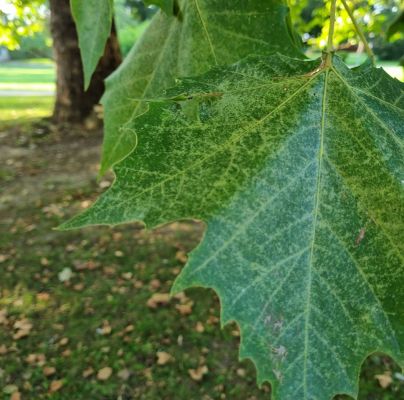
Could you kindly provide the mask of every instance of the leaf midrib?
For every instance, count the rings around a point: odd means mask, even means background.
[[[327,68],[325,75],[322,101],[321,122],[321,126],[319,136],[319,142],[318,167],[316,185],[313,228],[313,235],[310,248],[311,246],[310,256],[308,264],[308,281],[307,288],[305,314],[304,341],[304,351],[303,374],[303,384],[304,400],[308,399],[308,385],[307,381],[308,371],[309,334],[311,305],[312,277],[313,261],[317,227],[317,222],[319,211],[320,198],[322,183],[322,168],[324,149],[324,137],[326,113],[327,91],[329,72]]]

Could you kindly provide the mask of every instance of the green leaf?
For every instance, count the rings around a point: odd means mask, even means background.
[[[85,83],[85,89],[89,87],[91,79],[100,59],[104,53],[106,42],[111,33],[113,13],[113,0],[71,0],[71,6],[72,12],[76,25],[79,39],[79,43],[83,64]]]
[[[251,358],[257,368],[258,382],[271,381],[274,399],[329,400],[338,392],[357,397],[359,369],[364,358],[375,351],[387,353],[404,366],[404,314],[401,305],[404,300],[404,265],[403,260],[404,214],[403,189],[404,167],[404,85],[368,64],[351,71],[336,57],[330,69],[318,61],[299,61],[278,55],[266,58],[250,58],[229,67],[218,68],[198,78],[186,79],[167,93],[165,102],[159,98],[149,102],[149,111],[132,121],[131,127],[139,136],[139,147],[114,168],[116,180],[113,186],[88,210],[61,227],[67,229],[93,224],[112,224],[141,220],[151,226],[186,218],[197,218],[207,222],[207,232],[174,285],[174,293],[192,286],[212,287],[219,295],[222,307],[222,324],[235,320],[241,328],[240,358]],[[198,102],[198,119],[183,111],[186,101]]]
[[[174,0],[146,0],[143,2],[147,5],[155,5],[159,7],[168,15],[173,15],[174,9]]]
[[[387,32],[387,38],[389,39],[397,33],[404,33],[404,9],[402,9],[397,15],[397,16],[392,22],[389,26]]]
[[[147,107],[139,99],[153,97],[163,89],[175,85],[175,77],[196,75],[205,72],[215,65],[233,63],[250,54],[268,54],[274,51],[281,51],[287,55],[300,56],[300,44],[291,30],[289,12],[284,0],[248,0],[182,0],[178,2],[181,12],[181,18],[167,16],[162,13],[156,15],[151,24],[119,69],[106,82],[106,92],[102,101],[105,107],[105,134],[100,175],[104,173],[113,165],[129,154],[137,144],[137,138],[130,126],[131,119],[143,113]]]

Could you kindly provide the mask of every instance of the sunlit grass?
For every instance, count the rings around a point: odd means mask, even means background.
[[[43,59],[32,59],[34,60],[18,61],[13,61],[0,64],[0,91],[5,92],[11,91],[25,92],[34,91],[53,92],[55,89],[55,69],[52,61]]]
[[[32,120],[50,116],[52,111],[53,101],[53,96],[28,96],[26,97],[0,97],[0,128],[7,126],[25,122]]]

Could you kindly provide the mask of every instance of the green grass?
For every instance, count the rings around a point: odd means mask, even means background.
[[[13,124],[18,124],[30,122],[37,119],[50,116],[52,112],[53,100],[53,96],[38,96],[36,92],[52,92],[55,88],[55,69],[54,64],[51,60],[43,59],[31,59],[33,60],[16,61],[12,61],[0,64],[0,92],[5,92],[8,96],[0,96],[0,128],[3,129]],[[16,91],[32,92],[33,96],[20,96]],[[15,96],[12,95],[15,91]]]
[[[13,61],[0,64],[0,91],[19,90],[29,91],[33,90],[50,91],[54,90],[55,84],[55,71],[54,64],[49,60],[39,59],[20,61]]]
[[[0,129],[3,129],[12,125],[26,123],[30,122],[34,120],[50,116],[52,112],[53,102],[53,97],[47,96],[39,96],[3,97],[0,96]]]

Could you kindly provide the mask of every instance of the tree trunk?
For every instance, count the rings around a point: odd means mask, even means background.
[[[115,24],[113,24],[111,35],[107,42],[104,55],[100,61],[92,79],[90,86],[87,91],[84,91],[84,78],[77,33],[74,21],[71,13],[69,0],[50,0],[51,20],[51,31],[53,39],[54,54],[57,66],[56,99],[53,115],[54,122],[59,123],[82,123],[91,113],[94,107],[99,101],[104,91],[104,79],[115,70],[122,60],[116,32]]]

